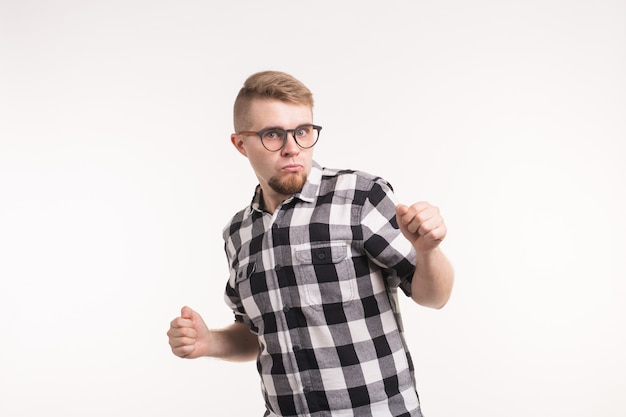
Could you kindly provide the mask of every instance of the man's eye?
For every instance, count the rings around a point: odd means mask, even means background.
[[[312,126],[299,126],[296,131],[296,135],[300,137],[304,137],[311,134],[312,130]]]
[[[263,136],[263,139],[273,140],[281,138],[283,136],[276,130],[272,130],[265,132]]]

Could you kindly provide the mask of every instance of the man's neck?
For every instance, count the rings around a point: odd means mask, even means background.
[[[281,205],[285,201],[293,195],[285,195],[277,193],[272,190],[271,194],[267,192],[262,187],[261,190],[261,197],[260,201],[262,209],[268,213],[273,214],[277,207]]]

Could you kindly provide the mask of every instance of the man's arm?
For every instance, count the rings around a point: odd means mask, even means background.
[[[206,356],[232,361],[248,361],[256,359],[259,348],[257,336],[251,333],[248,325],[236,322],[222,329],[210,331],[200,315],[189,307],[182,307],[181,316],[174,319],[170,324],[170,328],[167,333],[172,351],[176,356],[191,359]]]
[[[400,204],[395,208],[399,227],[403,234],[412,244],[416,252],[416,267],[411,286],[412,299],[419,304],[427,307],[442,308],[447,302],[451,294],[454,280],[454,274],[452,266],[439,247],[439,245],[447,234],[447,229],[438,209],[426,202],[421,202],[408,206]]]

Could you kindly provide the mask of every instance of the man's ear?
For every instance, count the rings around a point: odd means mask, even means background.
[[[231,141],[232,143],[239,152],[243,155],[247,157],[247,153],[245,148],[243,145],[243,138],[242,136],[235,133],[234,133],[232,134],[231,135]]]

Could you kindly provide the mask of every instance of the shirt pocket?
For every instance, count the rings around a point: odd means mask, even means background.
[[[350,265],[350,259],[348,255],[348,244],[341,242],[316,243],[307,248],[295,250],[295,257],[297,261],[296,276],[301,292],[307,305],[312,307],[340,303],[344,304],[354,300],[356,289],[355,274]]]
[[[258,332],[258,326],[262,325],[260,319],[262,314],[259,308],[258,299],[260,295],[255,293],[256,289],[254,283],[260,278],[256,272],[256,263],[253,261],[239,266],[236,270],[235,283],[235,287],[240,299],[241,311],[240,312],[244,317],[244,321],[250,325],[253,331]]]

